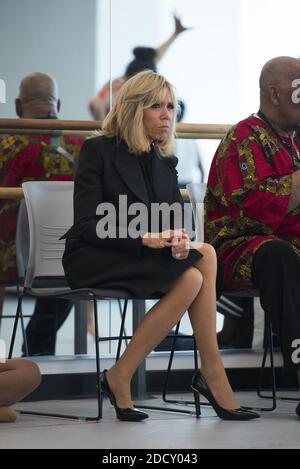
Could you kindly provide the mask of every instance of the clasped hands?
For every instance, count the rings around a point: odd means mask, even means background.
[[[182,260],[187,258],[189,253],[190,247],[190,241],[189,237],[184,228],[172,230],[166,230],[160,233],[147,233],[143,236],[142,241],[143,245],[153,249],[162,249],[167,247],[171,248],[172,255],[175,259]]]

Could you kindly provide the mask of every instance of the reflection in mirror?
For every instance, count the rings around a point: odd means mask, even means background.
[[[258,105],[258,78],[262,66],[269,58],[280,55],[299,56],[300,49],[298,28],[299,2],[288,0],[283,10],[281,1],[255,0],[250,5],[247,0],[213,0],[208,2],[173,0],[145,2],[135,1],[125,3],[120,0],[112,0],[112,23],[114,32],[112,46],[112,77],[122,77],[132,51],[135,46],[148,46],[156,48],[172,33],[172,16],[174,9],[184,25],[194,28],[180,35],[157,65],[158,71],[165,75],[177,88],[178,95],[186,104],[187,110],[184,121],[199,123],[234,123],[257,111]],[[218,142],[201,141],[198,145],[206,176],[216,147]],[[185,167],[179,169],[179,177],[186,180]],[[285,33],[279,35],[278,30]]]
[[[57,14],[57,3],[52,0],[35,1],[1,0],[0,13],[0,43],[5,45],[1,51],[0,96],[0,117],[16,117],[14,101],[18,94],[19,84],[24,75],[37,71],[48,73],[57,80],[62,106],[59,119],[90,119],[91,115],[88,105],[93,96],[106,95],[104,105],[100,109],[99,117],[104,116],[110,107],[106,83],[111,82],[113,92],[121,86],[128,72],[128,66],[141,61],[149,68],[155,68],[173,83],[186,108],[183,122],[206,123],[235,123],[258,109],[258,77],[262,66],[269,58],[280,55],[300,56],[299,27],[300,2],[296,0],[286,0],[282,9],[282,0],[252,0],[251,5],[248,0],[211,0],[207,2],[179,0],[90,0],[86,2],[74,0],[70,9],[70,0],[59,0],[59,10],[68,14]],[[218,142],[214,140],[178,140],[176,152],[179,158],[179,178],[182,185],[189,181],[206,181],[210,164]],[[255,307],[254,324],[256,329],[256,311],[259,305],[257,300]],[[186,155],[192,157],[194,170],[190,170],[190,161]],[[133,52],[137,47],[147,48]],[[193,150],[187,148],[191,143]]]

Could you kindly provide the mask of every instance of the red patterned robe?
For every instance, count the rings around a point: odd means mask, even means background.
[[[252,263],[255,252],[262,244],[274,239],[284,240],[290,243],[300,256],[300,206],[286,214],[292,189],[292,173],[300,168],[300,139],[298,135],[293,140],[280,137],[263,121],[257,117],[251,116],[232,127],[219,146],[211,166],[205,200],[205,239],[215,247],[219,259],[225,261],[225,289],[247,289],[252,287]]]
[[[0,135],[0,186],[5,187],[13,187],[20,186],[23,182],[33,180],[72,180],[74,172],[74,163],[70,160],[78,158],[83,139],[76,137],[61,137],[55,140],[49,136],[21,135]],[[4,285],[15,284],[17,280],[15,242],[16,226],[18,210],[18,202],[15,200],[4,199],[0,201],[0,285]],[[60,152],[68,151],[66,156],[61,156]]]

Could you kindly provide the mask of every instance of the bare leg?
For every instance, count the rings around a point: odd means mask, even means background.
[[[137,329],[130,343],[118,362],[107,372],[107,377],[110,387],[116,398],[117,405],[122,408],[132,408],[133,406],[131,399],[130,384],[133,374],[139,365],[154,348],[159,343],[160,343],[170,330],[180,319],[184,313],[198,294],[202,284],[202,275],[198,269],[190,267],[176,280],[168,293],[155,305],[149,311]]]
[[[210,245],[202,243],[193,243],[194,247],[204,254],[203,258],[199,260],[195,266],[202,273],[203,281],[202,288],[188,309],[190,319],[201,358],[201,370],[215,398],[219,405],[227,409],[234,409],[240,407],[235,399],[224,368],[218,348],[216,332],[216,302],[215,287],[217,263],[214,249]]]
[[[35,389],[40,384],[41,378],[38,366],[32,361],[21,359],[13,359],[11,360],[7,360],[6,363],[0,363],[0,406],[9,406],[23,398]]]

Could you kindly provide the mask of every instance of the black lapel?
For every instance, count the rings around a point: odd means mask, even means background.
[[[129,189],[142,201],[149,206],[149,199],[148,195],[144,181],[143,175],[139,164],[135,155],[128,153],[125,143],[120,143],[116,148],[115,157],[113,161],[116,169]]]
[[[148,205],[150,203],[142,172],[136,156],[128,153],[127,146],[123,141],[115,146],[115,156],[113,160],[116,169],[129,189],[142,201]],[[174,187],[173,172],[167,162],[163,161],[164,157],[160,157],[154,155],[152,168],[153,174],[153,183],[156,202],[163,202],[172,203]]]

